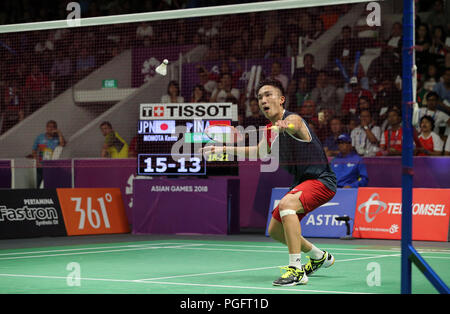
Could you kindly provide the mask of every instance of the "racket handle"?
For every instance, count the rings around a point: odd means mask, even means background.
[[[288,129],[293,130],[294,130],[294,126],[295,128],[294,124],[290,123],[289,125],[288,123]],[[278,126],[273,126],[269,128],[272,130],[277,131],[279,130]]]

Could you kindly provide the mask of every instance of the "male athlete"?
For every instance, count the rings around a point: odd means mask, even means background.
[[[279,161],[281,166],[294,176],[294,181],[290,190],[282,199],[273,212],[269,227],[269,233],[272,238],[288,246],[289,254],[289,265],[281,268],[286,272],[272,284],[278,286],[290,286],[308,283],[308,276],[323,266],[328,267],[334,264],[334,257],[329,253],[319,249],[301,236],[300,220],[309,212],[331,200],[336,192],[336,177],[329,166],[327,157],[318,138],[309,128],[307,123],[297,114],[284,110],[284,104],[286,100],[281,83],[276,80],[265,80],[260,83],[256,92],[260,108],[266,118],[270,120],[265,136],[257,146],[245,147],[224,147],[210,146],[202,149],[203,153],[210,153],[220,150],[239,156],[254,156],[255,152],[259,154],[262,145],[267,145],[268,152],[278,140]],[[301,261],[301,252],[305,252],[309,258],[309,262],[302,266]],[[271,126],[276,126],[278,130],[269,130]]]

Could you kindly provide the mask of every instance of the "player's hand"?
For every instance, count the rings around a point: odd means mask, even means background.
[[[199,153],[203,155],[204,157],[208,157],[208,156],[217,152],[218,151],[223,151],[223,147],[218,147],[211,145],[209,145],[199,149]]]
[[[275,125],[278,129],[278,132],[282,133],[288,130],[293,130],[294,126],[293,124],[288,122],[285,120],[278,120],[275,124]]]

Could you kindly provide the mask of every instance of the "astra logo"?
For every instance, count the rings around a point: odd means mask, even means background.
[[[365,219],[367,223],[371,223],[376,217],[379,213],[381,213],[385,211],[387,207],[386,203],[383,202],[379,200],[378,201],[379,197],[378,193],[373,193],[370,197],[366,202],[361,204],[358,208],[358,212],[365,215]],[[376,209],[374,210],[371,208],[375,207]]]

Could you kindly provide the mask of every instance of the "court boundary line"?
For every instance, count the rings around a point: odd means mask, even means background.
[[[139,247],[135,248],[137,247],[127,249],[109,250],[98,251],[82,252],[77,252],[57,254],[38,255],[24,256],[2,257],[0,257],[0,261],[4,260],[25,259],[32,258],[55,257],[61,256],[82,255],[92,254],[107,253],[121,252],[130,251],[140,250],[163,249],[171,249],[176,248],[180,249],[183,247],[180,245],[176,245],[169,247],[161,246]],[[197,244],[187,244],[184,246],[190,246],[190,245],[194,246]]]
[[[277,246],[229,244],[222,244],[199,242],[162,242],[158,243],[153,243],[133,244],[112,246],[94,247],[90,247],[67,249],[62,249],[39,251],[18,252],[0,253],[0,260],[6,260],[23,259],[64,256],[92,254],[109,253],[131,251],[138,250],[161,249],[173,249],[196,250],[226,251],[239,252],[268,253],[286,253],[286,247],[281,245]],[[362,253],[366,251],[371,252],[396,252],[400,253],[400,250],[382,250],[358,248],[326,248],[334,253],[333,254],[338,255],[342,254],[361,255],[365,256],[370,255],[376,257],[373,253]],[[268,251],[264,250],[253,250],[231,249],[226,249],[221,247],[249,247],[265,249],[265,248],[269,248],[284,249],[282,250],[272,250]],[[429,254],[446,254],[446,252],[437,251],[427,252],[422,253]],[[214,248],[200,247],[203,246],[209,246],[217,246],[220,248]],[[439,258],[444,259],[447,257],[439,257],[427,256],[427,258]],[[38,255],[42,253],[53,253],[56,252],[57,254]],[[356,253],[337,252],[339,251],[343,251],[360,252]],[[71,252],[61,254],[58,252]],[[12,255],[25,255],[23,256],[11,256]],[[1,257],[3,256],[10,256],[12,257]],[[28,254],[35,254],[33,255],[26,255]]]
[[[164,242],[160,243],[156,242],[157,243],[151,243],[135,244],[95,247],[89,247],[66,249],[60,249],[41,251],[10,252],[8,253],[0,253],[0,257],[2,256],[15,255],[38,254],[42,253],[65,252],[88,250],[108,249],[119,248],[132,248],[139,249],[151,247],[151,248],[157,245],[200,245],[212,245],[222,247],[237,247],[270,248],[281,248],[285,249],[286,247],[282,245],[251,245],[214,243],[206,242]],[[344,248],[326,247],[322,247],[323,249],[332,251],[363,251],[386,252],[401,252],[400,248],[385,249],[355,248]],[[419,249],[418,252],[434,254],[450,254],[450,250],[440,249],[434,249]],[[21,250],[19,249],[4,249],[7,250]],[[120,242],[116,243],[120,245]]]
[[[219,288],[247,289],[260,290],[284,291],[293,292],[320,293],[353,294],[372,294],[372,292],[357,292],[325,290],[301,289],[296,289],[291,287],[287,288],[273,287],[258,287],[244,286],[222,285],[217,285],[202,283],[185,283],[161,281],[161,279],[168,279],[205,276],[210,275],[232,273],[248,271],[262,270],[280,267],[281,266],[267,266],[269,267],[264,267],[245,269],[232,270],[220,272],[214,272],[195,274],[187,274],[176,276],[171,276],[131,280],[127,279],[116,279],[94,278],[79,278],[80,280],[95,281],[138,283],[169,285],[206,287]],[[402,254],[400,253],[370,256],[360,257],[348,259],[336,260],[336,263],[349,262],[353,261],[391,257],[398,257]],[[36,275],[14,274],[0,274],[3,277],[15,277],[36,278],[59,279],[67,279],[67,276],[52,276]],[[183,246],[176,246],[164,247],[143,245],[145,246],[133,247],[130,249],[146,249],[169,248],[183,248]],[[198,246],[210,244],[211,243],[181,243],[185,245],[193,245]],[[136,246],[134,245],[128,245],[123,247]],[[188,249],[197,249],[195,248],[185,248]],[[93,252],[83,252],[86,253],[95,253]],[[94,252],[98,254],[103,252]],[[79,251],[74,254],[80,253]],[[350,255],[353,253],[347,253]]]
[[[131,244],[129,245],[110,246],[96,247],[86,247],[80,248],[64,249],[60,249],[41,251],[34,251],[20,252],[0,253],[0,258],[1,256],[16,255],[36,254],[43,253],[63,252],[74,251],[90,250],[101,249],[122,248],[143,247],[143,245],[139,245]],[[159,243],[153,245],[165,245],[174,244],[173,243],[166,243]]]
[[[282,265],[280,266],[263,267],[257,268],[243,269],[235,270],[231,270],[219,272],[197,273],[199,274],[190,274],[171,276],[152,278],[137,279],[137,281],[150,281],[164,279],[180,278],[189,277],[201,276],[208,275],[215,275],[220,274],[233,273],[245,271],[263,270],[267,269],[281,267],[286,265]],[[346,262],[358,260],[373,259],[373,258],[392,257],[397,257],[401,255],[402,254],[394,254],[390,255],[381,255],[365,257],[351,259],[341,260],[336,260],[335,263],[340,262]]]
[[[93,281],[116,282],[134,283],[143,284],[153,284],[168,285],[191,286],[222,288],[244,289],[261,290],[283,291],[292,292],[306,292],[310,293],[314,292],[318,293],[339,294],[373,294],[375,293],[363,292],[343,291],[302,289],[296,289],[291,287],[287,288],[277,287],[258,287],[244,286],[222,285],[218,285],[199,283],[188,283],[170,282],[150,281],[146,281],[123,279],[90,278],[86,277],[81,277],[79,278],[75,278],[81,281]],[[31,278],[48,279],[67,280],[67,276],[52,276],[36,275],[14,274],[1,274],[0,272],[0,277],[12,277]]]
[[[184,244],[186,245],[163,246],[149,246],[135,247],[120,249],[101,250],[97,251],[79,252],[64,253],[50,254],[34,255],[20,256],[0,257],[0,261],[6,260],[10,260],[29,259],[36,258],[55,257],[64,256],[83,255],[94,254],[123,252],[141,250],[164,249],[196,250],[209,251],[241,252],[260,253],[266,253],[271,254],[275,253],[280,254],[286,254],[287,250],[273,250],[269,251],[265,250],[246,250],[218,248],[190,247],[188,246],[202,246],[207,244]],[[360,249],[359,253],[333,252],[334,255],[338,255],[343,254],[349,255],[378,256],[373,253],[362,253]]]

